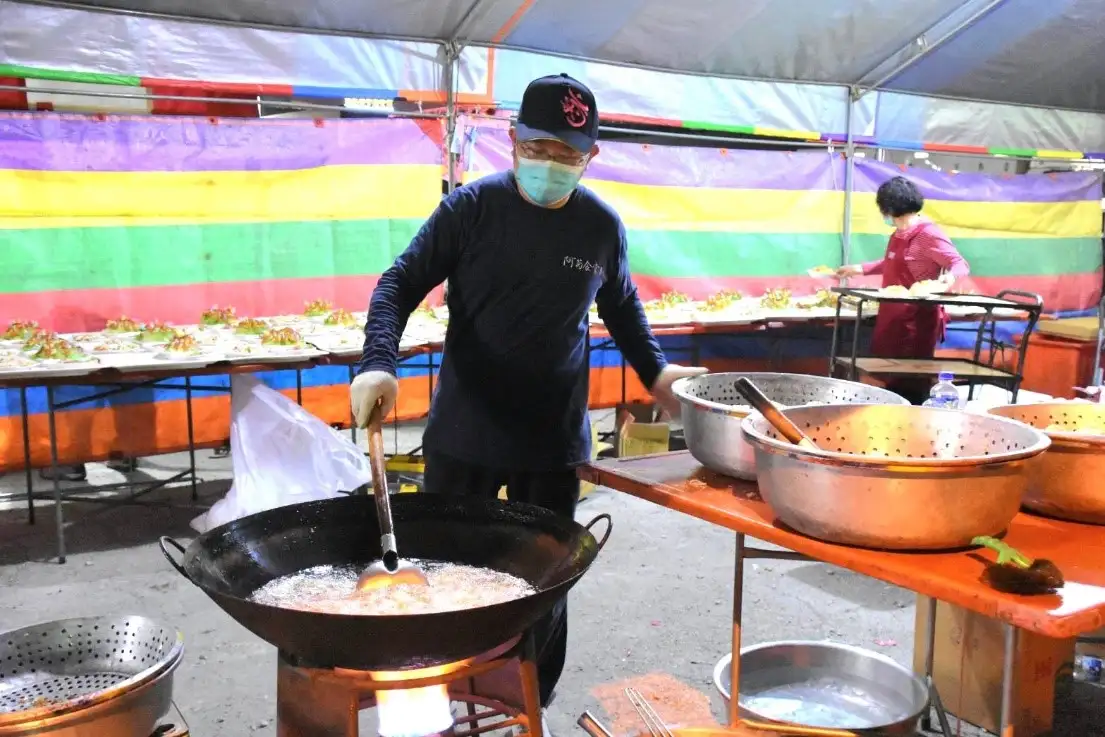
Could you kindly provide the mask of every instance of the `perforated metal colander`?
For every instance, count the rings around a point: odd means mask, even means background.
[[[70,712],[86,710],[135,692],[174,669],[183,655],[183,642],[180,633],[141,616],[60,620],[0,633],[0,733],[4,725],[54,717]]]
[[[772,401],[784,407],[790,407],[814,404],[909,404],[905,399],[885,389],[859,383],[811,375],[758,372],[754,373],[719,373],[681,379],[674,384],[672,390],[681,403],[684,434],[689,451],[702,464],[715,472],[750,480],[756,477],[754,453],[742,437],[741,420],[753,412],[746,399],[736,388],[736,379],[743,377],[751,381]]]

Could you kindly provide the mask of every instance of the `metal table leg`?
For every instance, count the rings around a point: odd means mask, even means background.
[[[186,417],[187,429],[191,493],[192,501],[198,501],[197,475],[194,430],[194,424],[192,400],[193,399],[191,377],[186,374],[185,381]]]
[[[934,665],[936,620],[938,601],[930,597],[928,601],[928,612],[925,639],[925,680],[928,687],[932,708],[936,713],[939,722],[941,733],[946,737],[952,737],[952,734],[946,711],[934,682]],[[921,726],[924,731],[931,731],[931,714],[927,712],[922,719]]]
[[[29,411],[26,387],[20,387],[21,418],[26,490],[26,496],[28,511],[28,524],[35,525],[35,510],[34,499],[32,458],[30,442],[29,417]]]
[[[66,563],[66,554],[63,505],[60,483],[60,470],[59,466],[54,394],[54,390],[52,386],[47,385],[46,388],[51,464],[52,487],[54,504],[58,557],[58,564]]]
[[[1014,737],[1015,727],[1014,717],[1017,709],[1016,698],[1016,689],[1017,651],[1019,643],[1019,630],[1013,624],[1005,624],[1002,683],[1002,700],[1001,704],[999,737]]]
[[[739,702],[740,684],[740,659],[742,631],[743,582],[745,555],[745,536],[741,533],[736,533],[735,540],[734,584],[733,595],[732,635],[730,696],[728,718],[730,728],[738,728],[740,724]]]

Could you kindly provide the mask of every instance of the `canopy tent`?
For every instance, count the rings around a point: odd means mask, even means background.
[[[597,90],[602,108],[617,117],[747,132],[785,132],[799,138],[841,138],[849,131],[863,141],[907,148],[937,147],[1071,158],[1105,150],[1105,87],[1095,66],[1105,51],[1105,0],[773,0],[602,0],[316,0],[74,0],[70,2],[0,0],[0,75],[30,69],[92,74],[277,87],[318,94],[439,91],[451,77],[458,101],[515,105],[527,80],[543,72],[566,71],[583,77]]]

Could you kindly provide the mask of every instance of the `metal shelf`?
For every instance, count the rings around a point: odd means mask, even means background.
[[[1023,377],[1028,340],[1038,321],[1043,307],[1042,298],[1037,294],[1005,289],[996,296],[940,294],[924,297],[897,297],[881,295],[878,290],[838,287],[831,290],[840,295],[835,318],[828,370],[828,376],[835,376],[839,367],[843,368],[847,379],[856,381],[860,374],[891,376],[935,376],[942,372],[949,372],[966,379],[969,387],[968,399],[973,398],[975,385],[994,384],[1008,388],[1015,403]],[[877,304],[881,302],[979,307],[985,311],[979,320],[971,359],[934,357],[888,358],[859,355],[860,333],[862,329],[865,304]],[[997,339],[996,326],[1003,316],[995,310],[1023,312],[1027,318],[1025,328],[1016,346],[1008,346]],[[838,355],[842,341],[842,307],[845,296],[855,302],[856,317],[852,331],[850,355]],[[1006,348],[1016,348],[1016,356],[1013,370],[1000,369],[996,364]],[[1099,339],[1105,340],[1105,331],[1099,331]]]

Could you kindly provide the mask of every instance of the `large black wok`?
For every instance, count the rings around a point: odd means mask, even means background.
[[[313,613],[263,605],[247,600],[253,592],[271,580],[315,566],[353,564],[362,567],[381,556],[375,504],[372,496],[355,496],[288,506],[252,515],[214,529],[195,539],[186,549],[172,538],[161,537],[162,550],[176,570],[205,592],[234,619],[301,665],[322,668],[337,667],[367,670],[392,670],[441,664],[480,655],[528,629],[557,603],[589,568],[610,534],[610,516],[601,513],[585,527],[571,520],[527,504],[416,493],[392,496],[393,517],[400,551],[404,557],[446,561],[501,570],[525,579],[538,590],[531,596],[491,606],[428,615],[366,616]],[[607,533],[598,541],[589,529],[602,518],[607,521]],[[184,554],[179,564],[168,550],[168,544]]]

